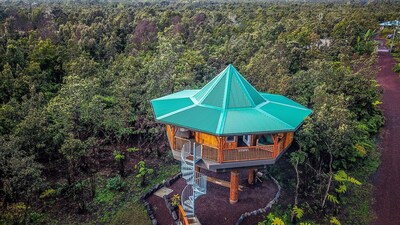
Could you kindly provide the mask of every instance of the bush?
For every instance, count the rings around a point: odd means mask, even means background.
[[[396,64],[393,68],[393,71],[397,73],[400,73],[400,63]]]
[[[390,34],[393,34],[393,30],[388,28],[384,28],[381,32],[381,36],[384,37],[385,37]]]
[[[56,194],[56,190],[49,188],[51,189],[48,189],[41,193],[42,194],[38,197],[41,199],[51,197],[55,195]]]
[[[172,206],[176,207],[180,205],[180,199],[181,201],[180,195],[176,194],[174,195],[173,196],[171,200]]]
[[[126,184],[121,177],[121,176],[118,175],[118,176],[111,178],[107,181],[107,183],[106,188],[110,190],[120,191],[123,190],[126,185]]]

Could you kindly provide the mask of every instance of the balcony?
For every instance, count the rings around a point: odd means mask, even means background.
[[[174,136],[170,142],[175,158],[179,160],[180,151],[186,143],[191,143],[186,146],[192,146],[194,142],[198,145],[202,145],[202,150],[201,154],[202,158],[202,164],[201,166],[213,171],[222,170],[228,168],[232,168],[256,166],[263,166],[274,163],[276,158],[289,146],[291,142],[285,138],[277,139],[277,143],[265,145],[258,144],[254,146],[234,147],[221,147],[220,149],[206,144],[197,142],[195,138],[182,137],[178,136]],[[293,138],[292,134],[289,138]]]

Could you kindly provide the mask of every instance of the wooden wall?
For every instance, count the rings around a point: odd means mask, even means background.
[[[224,149],[229,148],[236,148],[237,146],[238,137],[236,135],[235,137],[235,141],[233,142],[229,142],[225,141],[227,140],[227,137],[223,137],[223,147]]]
[[[199,132],[195,132],[195,141],[201,144],[203,144],[212,147],[218,148],[219,146],[219,138],[216,136],[215,136],[208,134]]]
[[[175,150],[176,148],[175,140],[175,136],[176,128],[170,125],[166,125],[167,135],[169,139],[171,147],[170,145],[170,147]]]
[[[284,134],[286,135],[285,138],[284,148],[286,148],[291,144],[293,140],[294,132],[289,132]]]

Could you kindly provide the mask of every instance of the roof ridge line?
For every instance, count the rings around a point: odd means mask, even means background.
[[[291,125],[272,115],[272,114],[267,113],[259,108],[254,108],[259,112],[260,112],[265,115],[272,117],[276,119],[284,124],[285,124],[292,128],[293,129],[295,128]]]
[[[186,110],[194,107],[198,105],[197,104],[193,104],[193,105],[188,106],[180,109],[166,114],[155,119],[160,120],[175,114]]]
[[[270,101],[271,103],[275,103],[275,104],[287,106],[293,108],[304,110],[311,110],[303,106],[303,108],[297,106],[293,106],[288,104],[276,102],[274,101]]]
[[[241,79],[238,79],[237,79],[239,83],[239,84],[244,91],[246,95],[249,99],[252,105],[252,107],[255,107],[256,105],[250,94],[247,89],[244,85]],[[241,75],[236,69],[235,74],[236,74],[238,78],[240,78],[239,74],[240,75]]]
[[[222,110],[218,123],[216,131],[217,134],[221,134],[223,131],[226,118],[227,110],[227,106],[229,106],[229,99],[231,82],[231,75],[230,71],[232,66],[231,65],[227,67],[228,69],[226,76],[226,80],[224,96]]]
[[[230,71],[232,66],[227,66],[228,70],[226,76],[226,81],[224,95],[223,103],[222,108],[225,109],[226,109],[228,105],[229,107],[229,98],[228,98],[230,94],[231,82],[231,75]]]
[[[213,89],[219,82],[222,78],[223,77],[222,74],[226,69],[224,69],[218,76],[217,74],[217,79],[215,81],[207,91],[205,94],[204,92],[204,94],[198,102],[200,103],[204,101],[204,100]],[[211,82],[213,79],[210,81]]]

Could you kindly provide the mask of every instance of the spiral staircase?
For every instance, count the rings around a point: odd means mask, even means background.
[[[183,190],[181,197],[181,204],[185,212],[187,217],[193,221],[198,221],[192,224],[200,224],[197,219],[195,215],[195,202],[197,198],[205,194],[207,190],[207,176],[204,175],[196,171],[196,164],[201,158],[202,146],[195,143],[193,143],[193,147],[191,150],[191,143],[189,142],[184,145],[181,151],[181,168],[182,176],[186,181],[187,185]]]

